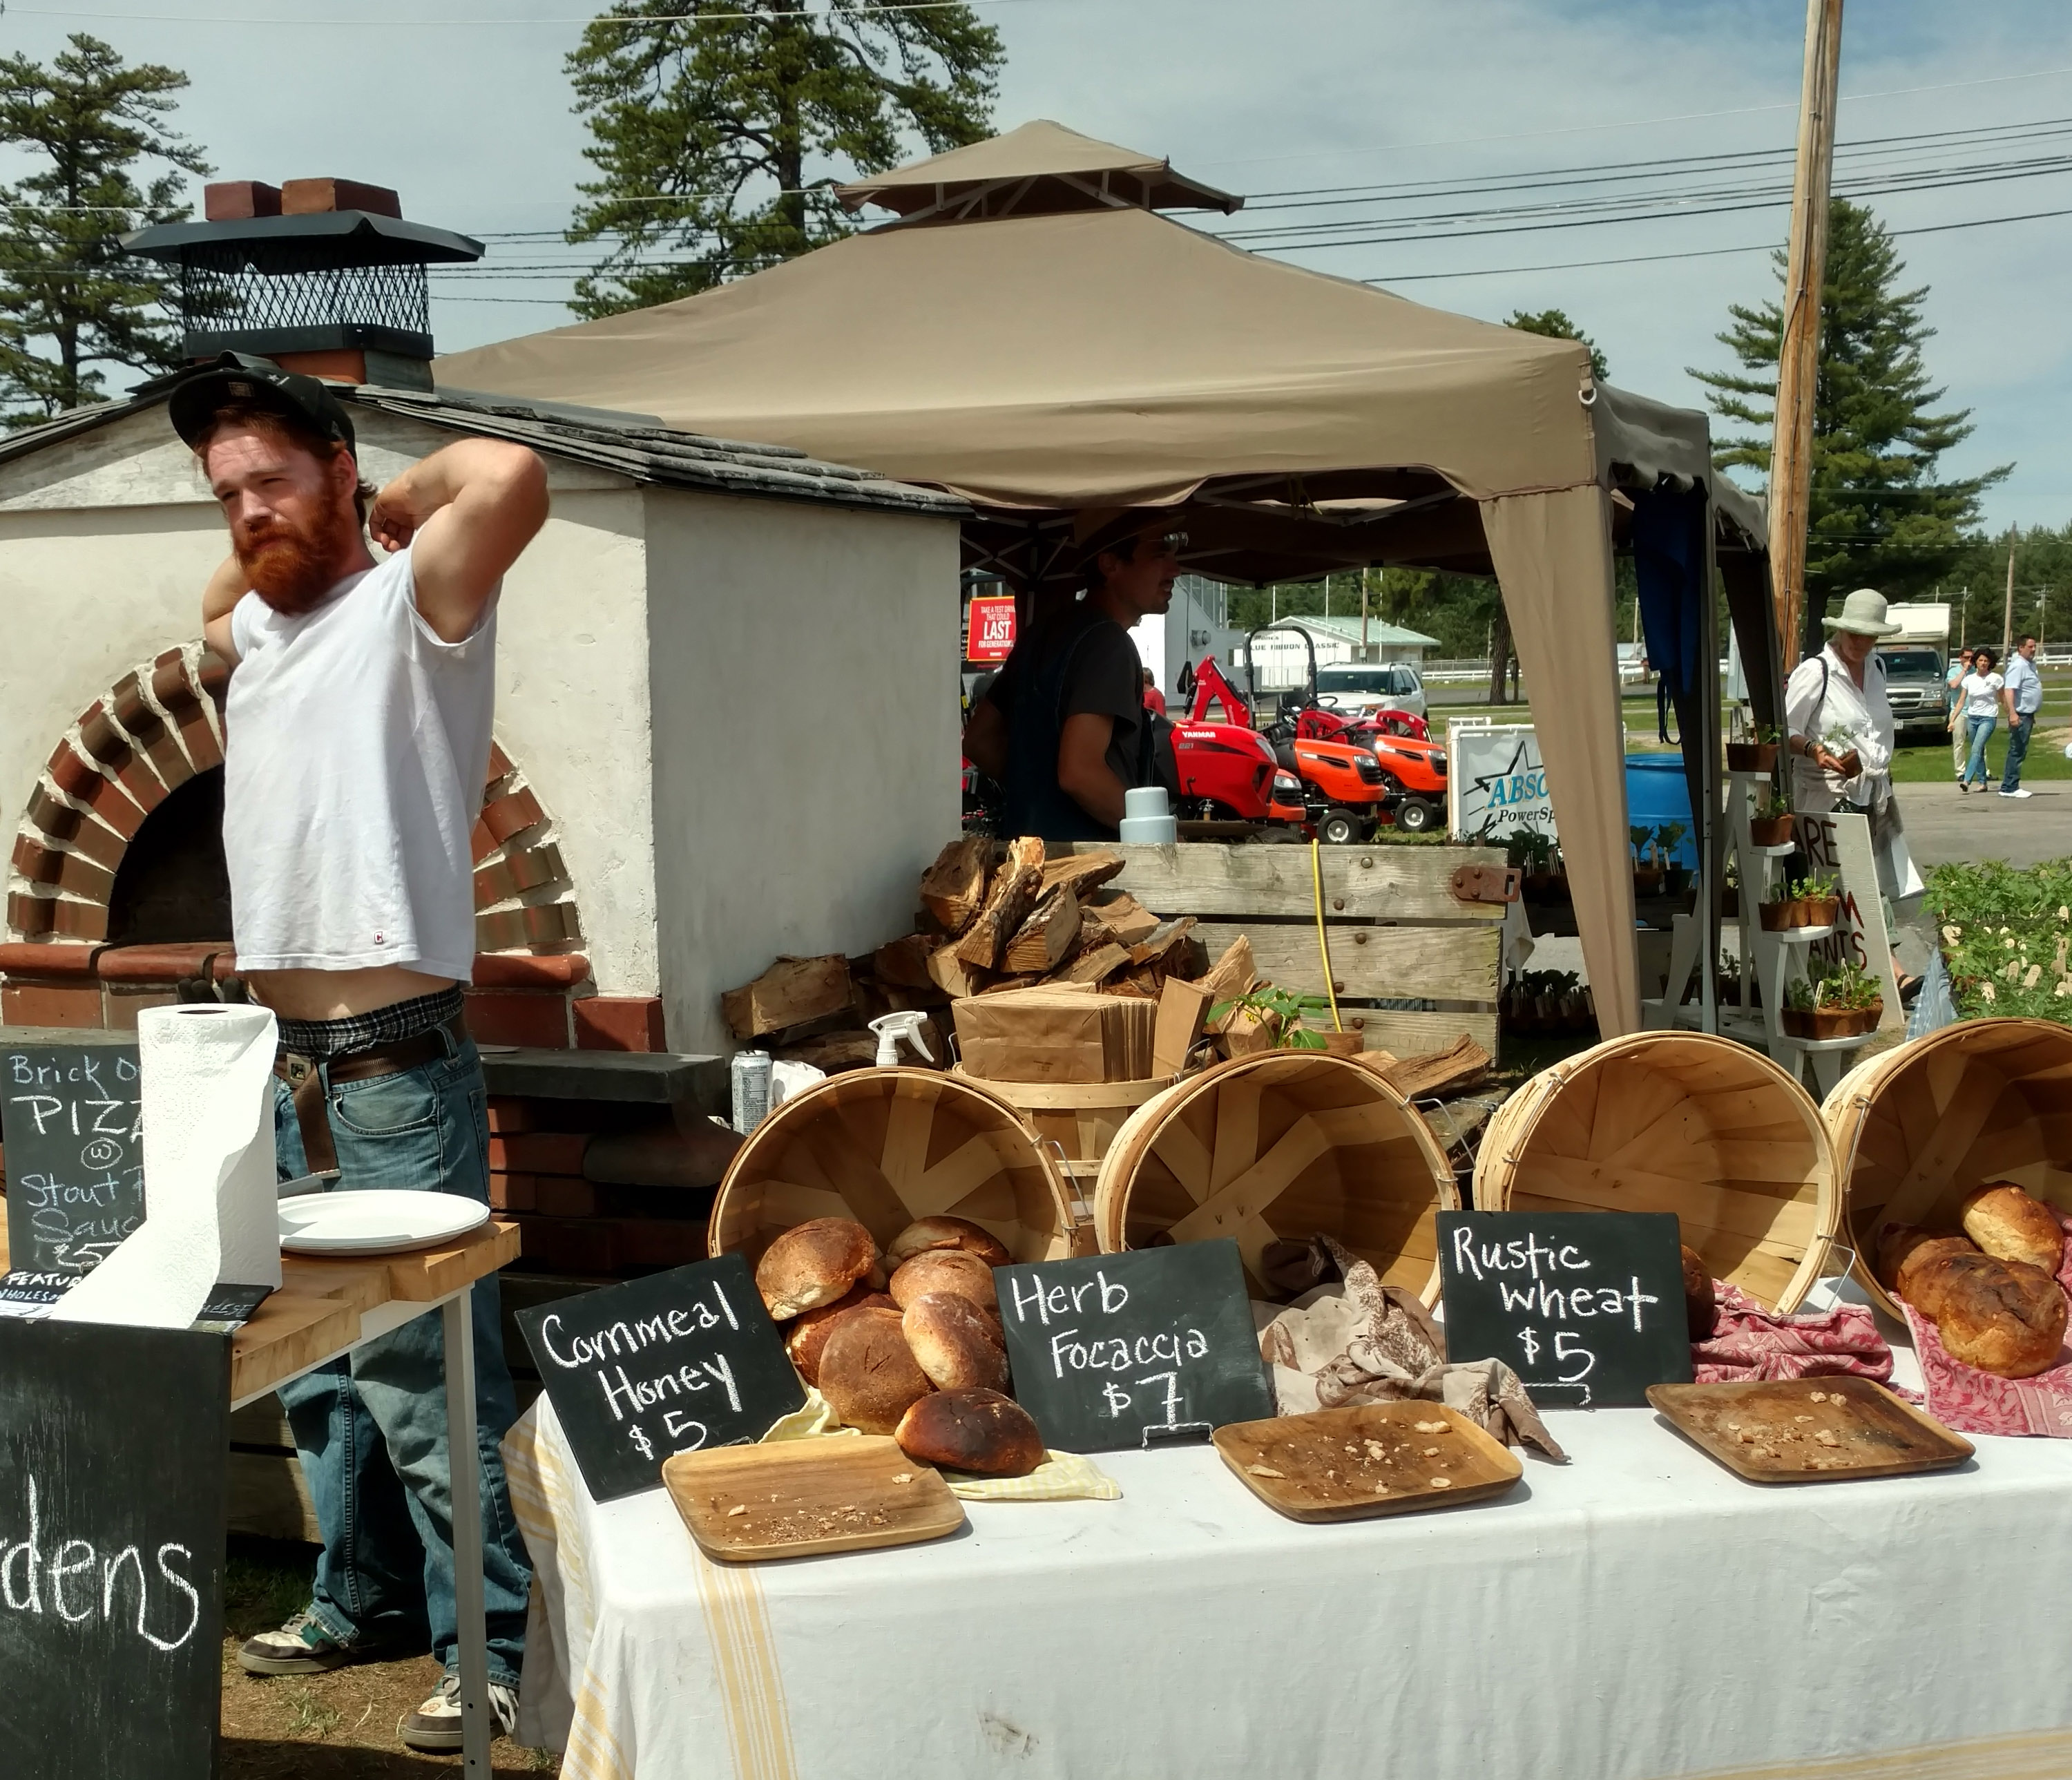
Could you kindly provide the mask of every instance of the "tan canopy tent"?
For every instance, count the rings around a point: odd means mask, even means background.
[[[694,298],[442,358],[439,384],[653,415],[675,428],[779,444],[960,493],[976,507],[966,553],[1033,589],[1068,578],[1071,512],[1080,508],[1185,504],[1189,569],[1235,582],[1300,578],[1361,565],[1402,563],[1496,574],[1527,680],[1601,1026],[1614,1034],[1640,1023],[1614,619],[1614,538],[1636,500],[1661,487],[1692,491],[1701,504],[1704,588],[1716,550],[1761,717],[1774,710],[1776,652],[1770,639],[1760,513],[1712,471],[1706,417],[1593,384],[1586,348],[1431,310],[1386,292],[1247,253],[1158,214],[1168,208],[1234,209],[1239,203],[1143,154],[1042,122],[844,188],[845,201],[894,209],[900,220]],[[1700,677],[1685,706],[1687,758],[1718,759],[1717,640],[1708,597],[1694,599]],[[1692,775],[1703,849],[1716,857],[1712,768]]]

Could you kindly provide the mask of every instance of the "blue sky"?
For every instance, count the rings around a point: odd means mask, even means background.
[[[1009,55],[997,115],[1004,125],[1040,116],[1161,154],[1202,179],[1244,193],[1542,173],[1592,163],[1788,147],[1793,139],[1804,11],[1799,0],[997,0],[980,9],[1002,31]],[[92,30],[134,59],[168,60],[194,76],[179,118],[228,178],[338,173],[397,186],[409,216],[479,233],[557,229],[586,166],[561,64],[588,8],[577,0],[128,0],[71,5],[0,16],[0,45],[47,57],[68,30]],[[1559,305],[1588,328],[1610,356],[1614,380],[1667,401],[1702,402],[1685,367],[1720,365],[1726,303],[1759,299],[1775,288],[1763,248],[1784,238],[1782,208],[1516,235],[1340,248],[1289,256],[1322,270],[1390,281],[1416,300],[1484,317]],[[1979,426],[1950,467],[2017,466],[1987,505],[1990,524],[2072,520],[2072,460],[2062,438],[2072,393],[2072,334],[2061,318],[2072,273],[2072,216],[1902,239],[1910,281],[1930,286],[1929,368]],[[1842,140],[2072,117],[2072,7],[2034,0],[1975,0],[1962,9],[1918,0],[1852,0],[1844,35]],[[484,279],[434,303],[441,343],[456,347],[558,324],[563,277]],[[1996,184],[1891,194],[1875,206],[1895,229],[2072,207],[2071,172]],[[1725,249],[1753,251],[1488,276],[1489,269]],[[493,258],[578,259],[551,241],[496,241]]]

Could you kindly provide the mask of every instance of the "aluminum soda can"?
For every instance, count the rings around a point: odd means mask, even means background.
[[[767,1052],[746,1049],[734,1054],[730,1065],[732,1124],[737,1133],[745,1136],[751,1133],[771,1110],[771,1059]]]

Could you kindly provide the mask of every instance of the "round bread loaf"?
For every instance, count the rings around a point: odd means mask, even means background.
[[[2066,1294],[2052,1275],[2022,1262],[2005,1262],[1983,1254],[1947,1253],[1924,1260],[1910,1259],[1904,1276],[1914,1289],[1908,1301],[1934,1326],[1945,1350],[1955,1359],[2001,1377],[2032,1377],[2056,1364],[2062,1350],[2068,1310]]]
[[[1899,1297],[1913,1302],[1907,1284],[1910,1268],[1946,1254],[1977,1254],[1976,1247],[1966,1237],[1952,1234],[1937,1235],[1911,1225],[1888,1225],[1879,1235],[1877,1275],[1882,1282]]]
[[[2034,1265],[2054,1276],[2063,1258],[2064,1233],[2054,1211],[2016,1185],[2004,1182],[1980,1187],[1965,1196],[1959,1207],[1959,1221],[1965,1232],[1984,1253],[1999,1260]]]
[[[909,1349],[902,1331],[901,1314],[895,1309],[874,1307],[858,1309],[837,1318],[820,1355],[817,1387],[842,1423],[868,1433],[891,1434],[910,1408],[935,1388]]]
[[[961,1295],[997,1317],[997,1299],[990,1266],[976,1255],[958,1250],[929,1250],[902,1262],[893,1273],[889,1290],[902,1310],[923,1295],[946,1292]]]
[[[1043,1461],[1046,1452],[1035,1421],[1019,1404],[997,1391],[961,1388],[936,1393],[917,1400],[900,1419],[894,1437],[907,1456],[927,1463],[989,1476],[1010,1477],[1027,1475]]]
[[[878,1260],[875,1242],[865,1226],[849,1219],[827,1218],[810,1220],[783,1232],[771,1244],[756,1267],[757,1287],[773,1320],[782,1322],[839,1300],[870,1272]]]
[[[989,1267],[1009,1264],[1012,1258],[1005,1245],[990,1232],[969,1220],[948,1215],[937,1215],[918,1219],[894,1237],[886,1250],[887,1258],[894,1267],[921,1252],[941,1250],[960,1251],[976,1255]]]
[[[903,1310],[902,1330],[909,1346],[925,1374],[939,1390],[1005,1389],[1008,1375],[1002,1335],[997,1322],[967,1298],[952,1293],[933,1293],[918,1297]]]
[[[860,1284],[833,1303],[803,1313],[791,1322],[785,1334],[786,1350],[795,1367],[808,1385],[817,1385],[820,1359],[835,1320],[854,1309],[872,1308],[895,1309],[893,1300],[884,1292],[870,1290],[865,1284]]]
[[[1687,1246],[1680,1248],[1688,1334],[1692,1342],[1708,1341],[1712,1334],[1716,1318],[1716,1293],[1709,1270],[1698,1254]]]

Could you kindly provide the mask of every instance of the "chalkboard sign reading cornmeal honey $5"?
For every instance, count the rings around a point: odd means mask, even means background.
[[[0,1137],[5,1142],[10,1264],[14,1270],[79,1276],[90,1271],[142,1223],[146,1207],[139,1133],[139,1077],[137,1046],[130,1043],[19,1047],[0,1050]]]
[[[676,1453],[758,1440],[775,1420],[804,1405],[805,1393],[742,1256],[736,1253],[517,1313],[516,1318],[593,1498],[603,1503],[660,1486],[662,1462]]]
[[[1651,1383],[1691,1382],[1692,1372],[1683,1287],[1678,1219],[1669,1213],[1439,1212],[1437,1223],[1448,1355],[1456,1361],[1495,1357],[1515,1369],[1535,1403],[1543,1408],[1639,1406]]]
[[[1223,1239],[1126,1253],[995,1268],[995,1281],[1017,1399],[1034,1419],[1049,1448],[1077,1452],[1144,1447],[1168,1439],[1205,1438],[1215,1427],[1271,1416],[1273,1408],[1235,1242]]]

